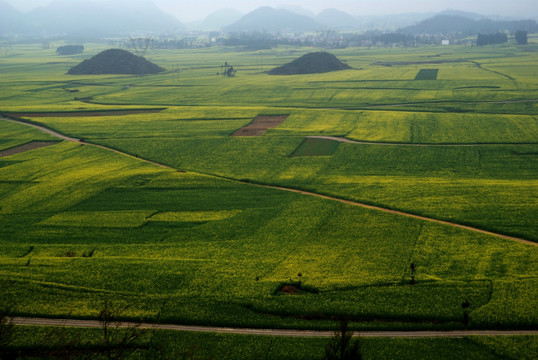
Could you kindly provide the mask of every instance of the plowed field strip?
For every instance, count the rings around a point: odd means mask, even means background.
[[[7,115],[15,117],[88,117],[111,116],[118,116],[135,114],[152,113],[157,113],[166,109],[164,108],[159,108],[155,109],[134,109],[116,110],[94,111],[63,112],[38,112],[16,113],[8,113]]]
[[[50,146],[59,143],[55,141],[42,142],[38,141],[34,141],[23,145],[12,148],[2,151],[0,151],[0,157],[10,156],[32,150]]]

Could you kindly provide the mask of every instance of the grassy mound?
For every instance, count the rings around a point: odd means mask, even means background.
[[[343,63],[332,54],[325,52],[316,52],[307,54],[287,64],[273,69],[267,73],[271,75],[291,75],[304,74],[323,73],[341,70],[351,69],[351,67]]]
[[[129,74],[136,75],[155,74],[165,71],[165,69],[148,61],[142,57],[137,56],[127,51],[119,49],[110,49],[104,51],[89,59],[70,69],[67,74],[74,75],[90,75],[113,74]]]

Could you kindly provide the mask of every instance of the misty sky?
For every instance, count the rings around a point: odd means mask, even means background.
[[[153,0],[160,8],[176,16],[179,20],[186,22],[200,20],[213,11],[223,8],[234,8],[246,13],[260,6],[267,6],[278,7],[283,4],[299,6],[317,13],[324,9],[335,8],[342,10],[354,15],[378,15],[416,12],[421,13],[441,11],[447,9],[461,10],[475,12],[485,15],[491,15],[514,16],[534,19],[538,18],[538,2],[534,0],[407,0],[273,0],[230,0],[226,1],[218,0]],[[6,0],[16,8],[23,11],[27,11],[38,6],[52,2],[54,0]],[[125,0],[92,0],[96,1],[127,1]],[[71,2],[83,0],[68,0]]]

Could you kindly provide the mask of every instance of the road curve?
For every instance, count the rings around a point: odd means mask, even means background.
[[[276,186],[251,183],[247,184],[259,187],[268,188],[302,194],[339,202],[368,209],[394,214],[407,217],[436,223],[484,234],[495,236],[507,240],[515,241],[521,243],[538,247],[538,243],[520,238],[501,234],[473,227],[432,218],[422,216],[382,207],[370,205],[362,203],[320,194],[301,190]],[[25,125],[30,126],[67,141],[79,143],[83,145],[96,147],[136,159],[148,163],[165,168],[181,171],[169,166],[138,157],[132,155],[118,150],[101,145],[84,142],[83,140],[70,137],[55,131],[39,125],[17,120],[0,117],[3,120],[19,123]],[[229,181],[239,182],[241,181],[225,178]],[[352,142],[352,140],[344,139],[343,142]]]
[[[318,330],[267,329],[220,327],[189,325],[159,324],[126,322],[117,322],[112,326],[123,328],[130,328],[179,331],[206,333],[215,333],[249,335],[292,337],[312,338],[313,337],[330,337],[334,336],[334,331]],[[440,331],[363,331],[355,332],[354,335],[362,337],[403,338],[458,338],[468,336],[497,336],[538,335],[538,330],[442,330]],[[97,320],[56,319],[42,318],[12,317],[11,320],[13,324],[21,326],[45,326],[66,327],[89,328],[99,328],[103,325]]]

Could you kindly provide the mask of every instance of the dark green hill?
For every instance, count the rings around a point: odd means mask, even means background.
[[[112,74],[123,74],[142,75],[159,73],[165,71],[165,69],[148,61],[142,57],[137,56],[127,51],[119,49],[110,49],[104,51],[72,68],[67,73],[71,75],[89,75]]]
[[[425,34],[435,34],[458,33],[466,36],[471,35],[476,35],[479,33],[492,33],[508,31],[513,32],[517,30],[523,30],[532,33],[538,31],[538,26],[535,20],[502,21],[498,21],[487,19],[474,20],[467,17],[452,15],[440,15],[427,19],[415,25],[406,27],[398,30],[398,32],[402,33],[418,35]]]
[[[304,74],[323,73],[335,71],[351,69],[351,67],[343,63],[332,54],[325,52],[316,52],[307,54],[287,64],[273,69],[267,73],[271,75],[291,75]]]

